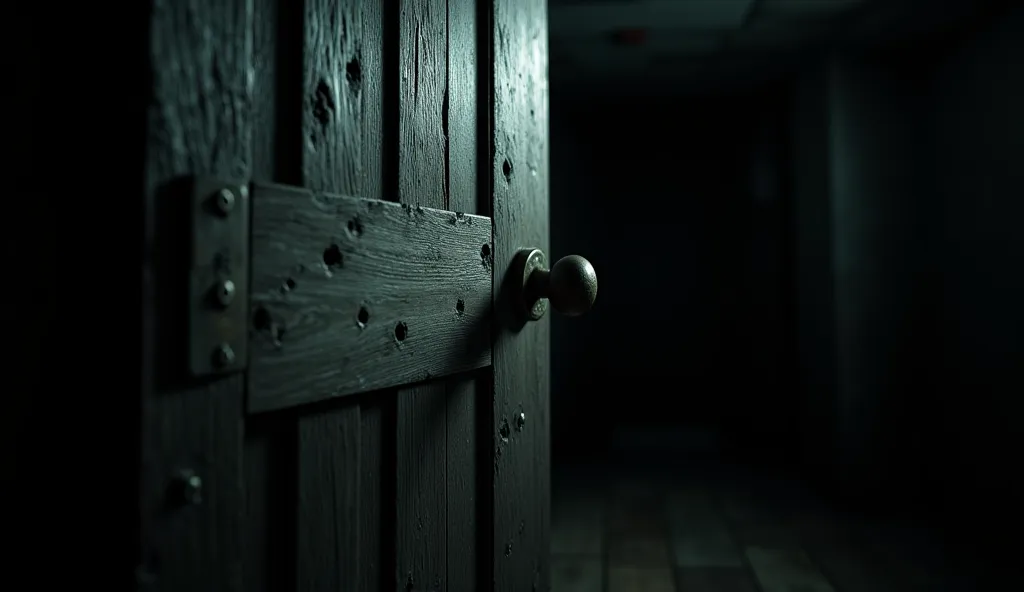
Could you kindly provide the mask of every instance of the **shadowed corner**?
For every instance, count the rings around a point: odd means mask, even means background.
[[[191,196],[195,181],[192,176],[180,176],[169,181],[157,189],[154,197],[153,238],[150,251],[146,255],[152,288],[145,322],[152,324],[155,336],[154,377],[157,385],[179,385],[188,381],[187,360],[181,353],[187,351],[187,308],[181,304],[188,302],[189,283],[181,279],[188,279],[191,235],[181,229],[190,229]]]

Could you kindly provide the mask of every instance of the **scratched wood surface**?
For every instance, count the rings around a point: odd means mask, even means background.
[[[244,530],[244,591],[249,592],[267,592],[295,589],[298,462],[298,422],[296,416],[265,415],[245,419],[244,433],[245,521]],[[294,91],[302,86],[302,70],[293,66],[301,59],[303,12],[299,3],[283,3],[278,0],[254,0],[253,103],[253,181],[301,184],[300,134],[302,115],[302,94]]]
[[[256,186],[251,193],[254,205],[252,303],[254,326],[249,373],[249,411],[264,411],[444,376],[489,365],[491,269],[481,258],[481,249],[490,245],[491,219],[469,214],[271,186]]]
[[[483,589],[488,571],[477,568],[481,559],[490,559],[489,550],[485,543],[490,524],[489,494],[479,490],[489,484],[490,448],[488,429],[490,410],[486,396],[490,391],[490,373],[485,370],[472,377],[460,374],[447,382],[447,529],[446,538],[448,559],[447,590],[474,591]],[[480,128],[488,121],[489,106],[478,82],[481,71],[478,59],[479,46],[483,41],[476,0],[448,0],[447,97],[447,143],[448,208],[486,215],[490,214],[490,195],[481,190],[480,180],[488,180],[487,171],[480,168],[488,160],[480,154],[489,149]],[[487,287],[487,303],[488,357],[490,353],[491,316],[491,286]],[[477,254],[483,257],[482,246]]]
[[[379,488],[380,469],[387,466],[376,432],[377,401],[354,400],[332,401],[333,405],[300,409],[298,423],[295,546],[296,577],[294,586],[298,591],[355,590],[379,573],[363,573],[381,565],[379,537],[383,524],[364,524],[362,515],[381,502],[369,494]],[[293,150],[301,150],[299,184],[317,194],[325,192],[381,198],[382,180],[375,176],[381,156],[374,148],[372,136],[379,133],[377,109],[383,97],[369,94],[362,81],[382,75],[364,68],[364,55],[375,64],[382,47],[374,43],[374,3],[355,0],[309,0],[302,5],[300,62],[292,65],[301,68],[301,133],[294,139]],[[268,302],[269,324],[266,328],[254,309],[254,330],[272,331],[271,340],[281,343],[280,353],[294,346],[303,352],[268,373],[250,385],[250,403],[273,400],[259,395],[299,391],[261,390],[260,386],[300,379],[285,368],[288,363],[309,376],[332,374],[346,350],[333,350],[334,343],[317,339],[316,332],[342,331],[333,312],[345,304],[332,301],[329,280],[343,281],[341,255],[326,245],[317,245],[322,279],[318,302],[302,301],[303,289],[316,295],[317,281],[290,275],[278,279],[298,306],[273,309]],[[314,265],[309,248],[332,219],[334,239],[344,230],[339,219],[316,216],[316,203],[298,193],[282,194],[262,202],[267,219],[254,212],[254,227],[261,235],[253,237],[254,269],[262,269],[264,256],[270,265]],[[298,387],[313,395],[332,391],[331,385],[306,382]],[[281,226],[279,215],[291,205],[292,224]],[[319,341],[328,349],[316,353],[308,349]],[[254,359],[253,369],[270,360],[264,355]],[[261,225],[260,220],[275,220],[273,231]],[[280,329],[296,331],[296,341]],[[300,240],[300,228],[305,224],[306,240]],[[348,321],[356,311],[344,310]],[[273,267],[276,273],[296,271]],[[264,295],[271,286],[261,282]],[[284,246],[277,256],[270,254]]]
[[[505,315],[511,308],[509,293],[512,286],[497,269],[493,277],[497,316],[503,329],[495,336],[492,355],[494,379],[493,410],[495,453],[493,484],[493,543],[496,549],[493,566],[496,589],[512,591],[548,590],[550,585],[549,534],[550,529],[549,318],[520,327]],[[506,268],[518,249],[532,247],[548,250],[549,169],[546,0],[493,0],[493,156],[491,172],[493,184],[494,256]],[[516,429],[515,415],[525,413],[525,429]]]
[[[501,275],[519,246],[547,247],[547,114],[543,4],[458,0],[400,3],[389,0],[246,0],[205,7],[154,0],[152,54],[155,87],[149,133],[145,375],[151,378],[143,392],[142,558],[138,576],[148,590],[548,590],[548,520],[547,325],[543,321],[524,328],[497,322]],[[167,272],[184,234],[164,212],[162,197],[174,178],[196,173],[252,181],[252,285],[249,369],[218,380],[172,381],[164,361],[173,360],[176,279]],[[194,468],[203,479],[203,503],[184,512],[167,510],[168,479],[180,468]]]
[[[145,235],[143,291],[143,382],[141,386],[140,561],[136,574],[140,590],[242,591],[243,560],[243,375],[235,375],[203,382],[185,381],[174,362],[181,359],[180,329],[185,325],[180,302],[173,298],[184,287],[177,255],[183,252],[187,235],[177,223],[183,219],[176,214],[189,195],[176,190],[180,178],[191,175],[211,175],[243,180],[251,174],[252,111],[249,107],[248,74],[252,58],[253,4],[248,0],[229,0],[213,3],[188,3],[154,0],[151,11],[149,59],[151,82],[145,165]],[[202,481],[202,504],[188,507],[169,505],[167,494],[175,474],[184,469],[192,470]]]
[[[446,431],[447,401],[445,383],[434,382],[398,391],[396,408],[396,537],[397,587],[416,591],[446,589],[448,554],[446,535],[447,520],[446,485],[448,476]],[[446,208],[449,200],[447,148],[447,13],[445,0],[426,0],[402,5],[398,26],[399,85],[397,177],[398,197],[404,203]]]

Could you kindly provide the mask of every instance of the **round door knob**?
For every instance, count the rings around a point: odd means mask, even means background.
[[[579,316],[589,311],[595,302],[598,286],[596,273],[592,264],[582,256],[570,255],[560,259],[548,270],[545,253],[538,249],[524,249],[519,252],[514,263],[517,268],[514,272],[522,278],[521,311],[526,320],[539,320],[545,313],[549,302],[556,311],[567,316]]]

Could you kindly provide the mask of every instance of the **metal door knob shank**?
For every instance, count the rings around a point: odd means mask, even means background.
[[[571,255],[561,258],[549,270],[543,250],[535,249],[525,249],[518,252],[514,264],[514,277],[522,277],[522,285],[520,303],[521,313],[526,320],[539,320],[546,312],[549,302],[556,311],[567,316],[579,316],[589,311],[595,302],[598,288],[596,273],[591,263],[580,255]]]

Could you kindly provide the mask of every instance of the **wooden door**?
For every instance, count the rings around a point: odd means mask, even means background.
[[[523,322],[512,313],[524,269],[509,270],[519,249],[548,245],[548,129],[546,5],[542,0],[209,0],[154,0],[150,17],[151,98],[146,149],[146,235],[141,494],[141,559],[136,576],[144,589],[199,591],[545,590],[548,586],[549,477],[548,326],[546,319]]]

